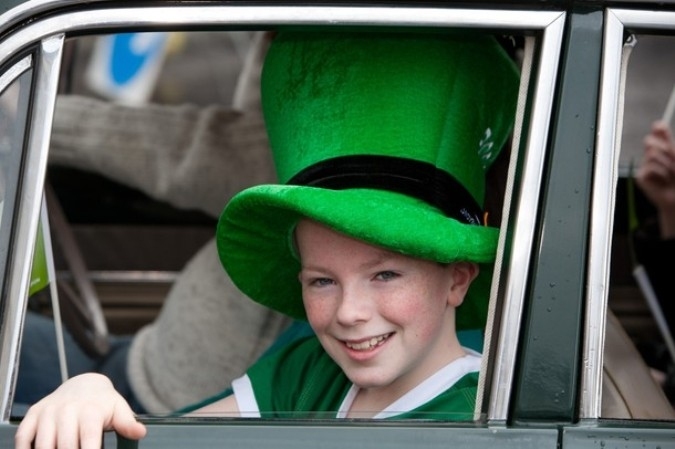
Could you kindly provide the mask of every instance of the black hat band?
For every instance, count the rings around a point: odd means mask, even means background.
[[[297,185],[339,190],[358,188],[367,188],[391,191],[404,194],[421,200],[439,209],[447,216],[468,224],[481,224],[482,209],[467,190],[453,176],[429,163],[416,160],[389,156],[363,155],[353,155],[327,159],[304,169],[288,181],[287,185]]]

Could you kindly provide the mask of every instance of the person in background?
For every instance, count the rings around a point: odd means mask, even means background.
[[[656,209],[656,218],[637,230],[634,236],[635,245],[638,261],[646,267],[658,296],[664,298],[662,306],[669,319],[670,332],[675,336],[675,301],[664,301],[667,297],[672,296],[671,280],[668,275],[672,275],[672,265],[663,262],[662,258],[653,256],[660,254],[675,254],[675,144],[669,125],[662,121],[657,121],[652,124],[650,132],[644,137],[644,152],[642,161],[635,175],[635,181],[637,185]]]
[[[645,268],[659,303],[671,334],[675,339],[675,291],[672,286],[673,265],[670,261],[675,255],[675,142],[669,125],[665,121],[659,120],[652,123],[650,131],[644,138],[644,151],[642,160],[635,174],[635,182],[645,196],[655,208],[656,215],[636,229],[632,237],[637,261]],[[649,349],[649,353],[661,353],[658,369],[664,372],[661,381],[665,392],[671,402],[675,403],[675,361],[671,360],[663,344],[658,344],[660,349]]]

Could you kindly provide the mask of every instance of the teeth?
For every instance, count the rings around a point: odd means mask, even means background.
[[[381,335],[377,337],[372,337],[371,339],[358,343],[346,342],[346,346],[354,350],[368,350],[380,345],[382,342],[388,338],[389,334],[385,335]]]

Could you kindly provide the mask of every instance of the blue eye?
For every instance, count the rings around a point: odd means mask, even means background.
[[[309,284],[309,285],[314,286],[320,287],[327,286],[334,284],[333,280],[329,278],[316,278],[312,280],[311,280]]]
[[[401,276],[397,273],[392,271],[383,271],[378,273],[377,272],[376,278],[385,281],[393,280]]]

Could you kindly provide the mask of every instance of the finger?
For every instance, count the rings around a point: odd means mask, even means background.
[[[136,440],[146,437],[147,430],[145,426],[137,420],[132,410],[126,401],[121,400],[116,403],[111,426],[115,431],[126,438]]]
[[[671,177],[675,176],[675,151],[668,148],[658,148],[660,149],[655,149],[646,153],[642,164],[647,171],[656,170],[662,176],[667,177]]]
[[[641,187],[646,188],[645,184],[650,184],[660,188],[667,184],[670,178],[668,171],[661,166],[657,166],[652,169],[646,171],[637,177],[641,182]]]
[[[650,192],[657,193],[656,191],[661,190],[668,182],[671,176],[667,168],[663,164],[656,162],[651,158],[645,158],[645,159],[638,169],[635,175],[635,179],[638,186],[650,197]]]
[[[82,449],[100,449],[102,446],[103,430],[100,421],[96,424],[88,425],[83,422],[79,429],[80,447]],[[77,446],[71,446],[74,447],[79,447]]]
[[[56,421],[48,410],[41,413],[36,425],[36,430],[34,444],[34,449],[51,449],[56,447]]]
[[[75,448],[80,447],[78,442],[79,434],[79,428],[78,416],[79,412],[76,407],[64,407],[60,412],[57,419],[57,427],[58,431],[56,436],[57,446],[59,448]]]
[[[675,147],[671,146],[662,151],[660,156],[663,164],[671,171],[674,171],[675,165]]]
[[[653,152],[661,152],[669,148],[669,144],[668,140],[658,135],[651,133],[646,136],[643,140],[644,149],[645,155]]]
[[[659,121],[654,122],[651,129],[651,133],[654,134],[667,141],[672,141],[672,132],[668,123],[662,120],[657,120]]]
[[[102,442],[104,430],[108,427],[109,416],[107,411],[103,410],[95,403],[80,408],[78,436],[81,449],[100,449]]]
[[[22,420],[15,434],[15,449],[30,449],[35,436],[37,426],[35,416],[29,412]]]
[[[643,142],[644,144],[643,163],[645,163],[652,159],[665,165],[671,165],[675,159],[675,149],[670,142],[651,134],[645,137]]]
[[[656,168],[668,172],[673,164],[673,159],[665,151],[656,151],[652,152],[645,156],[643,164],[646,168],[651,169]]]

